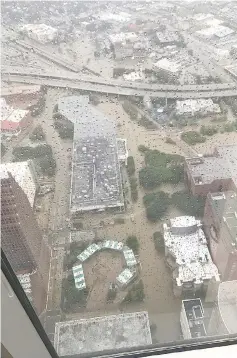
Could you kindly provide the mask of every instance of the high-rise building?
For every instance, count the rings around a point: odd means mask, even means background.
[[[209,246],[212,258],[220,273],[222,281],[237,280],[237,194],[233,191],[224,192],[210,193],[207,196],[204,215],[204,222],[205,232],[209,240]]]
[[[6,175],[9,171],[11,174],[22,189],[27,196],[28,199],[32,208],[34,205],[35,196],[38,186],[36,171],[34,166],[33,161],[29,160],[28,161],[4,163],[0,164],[0,171]]]
[[[33,304],[39,314],[45,307],[47,292],[49,271],[50,249],[44,240],[36,220],[32,209],[26,194],[13,177],[10,172],[0,171],[1,179],[1,236],[2,248],[6,256],[14,271],[18,275],[28,275],[31,281],[29,285],[33,286],[31,292]],[[38,300],[39,296],[42,299]]]

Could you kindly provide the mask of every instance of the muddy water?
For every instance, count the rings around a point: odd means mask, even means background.
[[[201,154],[208,154],[213,153],[213,151],[216,146],[231,145],[236,145],[237,141],[237,133],[235,132],[232,132],[228,133],[218,133],[215,135],[207,139],[208,140],[204,143],[199,144],[195,145],[195,150],[199,152]]]
[[[129,213],[124,224],[106,227],[98,230],[99,237],[109,237],[124,241],[128,235],[136,235],[140,243],[140,251],[139,256],[141,264],[141,277],[144,283],[146,296],[144,304],[150,315],[156,317],[163,313],[169,314],[172,313],[178,314],[180,309],[180,300],[175,298],[172,292],[172,284],[171,273],[166,267],[164,261],[164,257],[156,252],[152,238],[152,234],[156,231],[161,229],[162,222],[155,224],[148,222],[146,216],[142,200],[144,192],[139,189],[139,199],[132,207],[131,212],[134,216],[133,223],[129,218]],[[154,149],[158,149],[165,152],[173,154],[183,154],[180,149],[173,145],[165,143],[165,133],[159,132],[148,131],[138,125],[129,119],[128,115],[124,112],[122,106],[118,102],[112,103],[105,102],[99,105],[100,109],[119,124],[118,129],[118,135],[123,138],[127,138],[127,143],[129,154],[133,156],[136,164],[137,171],[142,167],[143,161],[143,156],[138,150],[138,145],[142,144]],[[170,193],[174,191],[181,190],[183,186],[174,187],[170,185],[159,188]],[[168,214],[172,216],[180,214],[172,209]]]

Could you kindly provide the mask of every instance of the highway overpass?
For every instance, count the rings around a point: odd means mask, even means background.
[[[41,75],[22,75],[2,74],[2,80],[7,81],[13,82],[28,83],[37,84],[55,87],[67,88],[76,89],[84,91],[95,92],[107,94],[121,95],[128,96],[138,96],[142,97],[146,95],[155,98],[164,98],[183,99],[192,98],[194,99],[203,98],[228,97],[233,96],[237,96],[237,89],[232,89],[205,91],[170,91],[160,90],[161,91],[153,90],[137,89],[117,86],[113,85],[109,85],[92,83],[74,79],[76,80],[61,78],[50,78],[49,76]]]
[[[37,69],[29,67],[6,66],[2,66],[2,74],[17,75],[27,76],[30,75],[41,77],[62,79],[82,81],[87,83],[114,86],[124,88],[130,88],[135,90],[162,91],[178,91],[176,92],[192,91],[200,93],[205,91],[210,92],[210,91],[223,90],[237,89],[237,83],[234,82],[230,83],[214,83],[202,85],[180,85],[160,84],[156,84],[141,82],[133,82],[117,80],[109,78],[109,79],[104,78],[95,76],[87,76],[80,73],[75,74],[67,71],[57,71],[49,72],[44,69]]]

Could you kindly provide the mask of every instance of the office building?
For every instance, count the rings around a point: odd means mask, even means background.
[[[37,176],[35,168],[33,163],[30,159],[29,161],[19,162],[3,163],[0,165],[0,169],[1,173],[5,173],[6,177],[9,171],[18,184],[22,189],[27,196],[27,197],[32,208],[33,208],[34,204],[35,196],[38,185],[37,180]]]
[[[221,191],[236,190],[237,186],[237,145],[228,145],[224,146],[216,147],[213,153],[207,156],[188,158],[185,161],[185,178],[187,185],[194,196],[195,195],[206,196],[209,192],[213,193]]]
[[[204,222],[205,232],[208,237],[211,255],[214,262],[217,267],[223,281],[237,280],[237,194],[233,191],[227,191],[229,192],[208,193],[206,203],[204,217]]]
[[[21,277],[20,281],[24,282],[23,288],[27,290],[26,293],[30,296],[32,295],[33,304],[37,312],[41,313],[44,308],[46,303],[48,282],[49,270],[50,250],[43,238],[34,215],[27,196],[17,182],[9,172],[0,170],[1,178],[1,242],[2,248],[15,273]]]

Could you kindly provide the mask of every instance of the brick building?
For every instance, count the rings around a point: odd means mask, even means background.
[[[213,154],[206,156],[201,157],[187,158],[185,162],[185,166],[186,182],[189,188],[193,195],[197,195],[206,196],[210,192],[226,191],[231,190],[236,190],[237,186],[237,145],[231,145],[229,146],[224,146],[215,148]]]
[[[209,193],[207,197],[204,216],[204,225],[206,234],[209,239],[209,245],[213,261],[216,265],[223,281],[233,280],[237,280],[237,197],[236,193],[232,191],[227,192]]]
[[[2,248],[16,275],[27,275],[30,279],[30,286],[32,286],[32,298],[33,304],[37,312],[41,313],[45,306],[47,295],[48,280],[49,272],[50,250],[43,238],[39,228],[32,209],[26,194],[15,180],[12,175],[8,172],[0,170],[1,178],[1,238]]]

